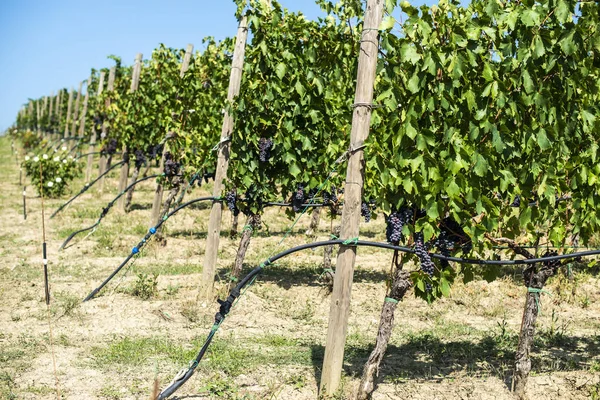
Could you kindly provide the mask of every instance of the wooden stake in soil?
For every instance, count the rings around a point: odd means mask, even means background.
[[[88,182],[91,180],[92,167],[94,156],[92,153],[95,151],[95,146],[97,139],[97,133],[98,135],[96,123],[93,124],[92,130],[92,134],[90,142],[89,150],[88,152],[90,153],[87,158],[86,172],[85,177],[85,181]],[[102,94],[104,83],[106,73],[103,70],[100,74],[97,95],[98,98]]]
[[[25,221],[27,217],[26,204],[26,186],[24,186],[23,189],[23,194],[22,192],[23,198],[23,213],[24,219]]]
[[[81,97],[83,84],[83,80],[82,82],[80,82],[78,90],[74,108],[72,116],[72,122],[71,135],[73,135],[74,136],[77,131],[77,126],[79,122],[78,117],[79,119],[79,112]]]
[[[69,94],[67,110],[65,123],[64,134],[64,138],[66,138],[70,136],[69,129],[69,120],[71,113],[72,105],[73,101],[74,89],[72,86],[70,93]]]
[[[164,188],[161,182],[159,181],[156,188],[152,206],[152,209],[150,223],[150,227],[155,227],[158,223],[161,216],[161,206]],[[186,50],[182,63],[180,72],[180,76],[182,79],[189,68],[189,65],[194,48],[192,44],[188,44]],[[164,145],[162,155],[160,162],[160,170],[164,170],[165,156],[168,150],[168,139]],[[170,204],[166,205],[167,213]]]
[[[201,295],[208,299],[212,296],[220,235],[222,211],[222,201],[214,201],[212,207],[209,222],[205,256],[203,266]],[[228,103],[231,103],[239,93],[242,75],[246,43],[248,34],[247,18],[243,16],[239,23],[234,51],[227,98]],[[221,136],[221,142],[218,147],[218,157],[213,192],[213,196],[217,197],[221,196],[224,186],[224,182],[227,176],[230,152],[230,145],[229,141],[232,133],[233,125],[233,118],[226,109],[223,121]]]
[[[350,149],[345,184],[345,203],[343,208],[340,238],[347,239],[358,237],[364,175],[364,157],[361,148],[369,134],[374,86],[379,47],[378,40],[378,28],[382,20],[384,0],[367,0],[358,65],[357,84],[352,124]],[[330,312],[325,353],[321,379],[320,392],[332,396],[338,389],[340,383],[348,321],[356,251],[356,247],[342,245],[339,249],[330,308]]]
[[[129,172],[129,160],[128,162],[129,154],[128,155],[129,150],[124,144],[122,150],[122,155],[124,162],[121,167],[119,184],[118,189],[119,193],[123,191],[127,186],[127,180]],[[140,73],[141,71],[142,53],[139,53],[136,55],[134,67],[132,73],[132,79],[130,89],[130,93],[135,92],[138,88]],[[123,195],[118,201],[118,208],[125,211],[125,198]]]
[[[82,112],[79,122],[78,135],[79,138],[83,138],[85,131],[85,127],[88,107],[89,97],[90,91],[89,86],[92,80],[92,76],[91,75],[87,82],[86,89],[86,93],[84,99],[83,105]]]
[[[40,179],[40,192],[41,202],[42,224],[42,230],[43,240],[42,244],[43,262],[43,270],[45,293],[45,299],[49,330],[49,338],[53,363],[53,370],[55,378],[56,390],[57,399],[61,400],[61,395],[59,382],[56,365],[56,360],[54,348],[51,316],[50,307],[50,293],[47,264],[48,266],[47,251],[45,229],[44,191],[44,188],[42,176],[42,162],[39,163]]]
[[[110,167],[108,160],[109,156],[105,154],[101,155],[99,163],[99,175],[103,176],[104,172]],[[109,92],[114,90],[114,84],[116,73],[116,67],[112,67],[109,72],[109,76],[107,88]],[[108,122],[104,120],[102,128],[101,137],[102,140],[106,138],[108,133]],[[98,181],[99,187],[99,192],[102,193],[104,184],[104,176]],[[105,103],[105,107],[108,108],[110,105],[110,100],[107,99]]]

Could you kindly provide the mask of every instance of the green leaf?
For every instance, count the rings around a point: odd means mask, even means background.
[[[537,137],[537,142],[539,146],[542,150],[546,150],[550,148],[552,145],[550,141],[547,136],[545,129],[541,128],[538,132]]]
[[[474,171],[476,175],[482,177],[486,175],[488,171],[489,167],[489,165],[487,161],[482,155],[478,154],[477,154],[476,158],[476,162],[474,167]]]
[[[415,45],[411,43],[404,43],[400,48],[401,60],[405,62],[409,62],[414,65],[421,60],[421,55],[417,51]]]
[[[576,50],[576,46],[574,42],[574,38],[575,30],[569,30],[559,41],[559,45],[566,56],[570,55]]]
[[[528,27],[537,26],[539,25],[541,21],[541,17],[539,13],[538,13],[536,9],[527,9],[522,12],[521,17],[521,21]]]
[[[411,92],[411,93],[416,94],[420,90],[418,73],[415,72],[409,81],[407,87]]]
[[[391,30],[394,26],[396,22],[394,17],[390,15],[387,15],[382,21],[379,27],[379,31],[384,31]]]
[[[287,66],[283,63],[278,63],[277,67],[276,68],[276,73],[280,80],[285,76],[287,70]]]

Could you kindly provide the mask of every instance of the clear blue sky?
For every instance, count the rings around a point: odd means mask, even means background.
[[[98,2],[83,0],[0,0],[0,134],[14,122],[19,109],[30,98],[39,98],[63,88],[77,87],[79,82],[88,78],[91,68],[100,68],[115,65],[107,56],[112,54],[120,56],[125,64],[130,65],[139,51],[147,58],[160,42],[170,47],[183,48],[190,42],[200,49],[202,38],[212,35],[218,40],[235,35],[237,27],[234,2],[229,0],[105,0]],[[311,20],[323,15],[313,0],[278,0],[283,6],[293,11],[301,11]],[[432,3],[436,0],[415,0],[413,4]]]
[[[77,86],[80,81],[88,78],[91,67],[98,68],[115,65],[107,56],[111,54],[121,56],[125,64],[132,64],[137,52],[142,52],[147,59],[160,42],[170,47],[183,48],[190,42],[199,50],[203,37],[212,36],[219,40],[236,34],[235,6],[232,0],[106,0],[99,2],[84,0],[0,0],[0,90],[0,134],[14,122],[20,106],[30,98],[38,98],[64,87]],[[323,14],[313,0],[280,0],[281,4],[291,10],[301,10],[312,20]]]

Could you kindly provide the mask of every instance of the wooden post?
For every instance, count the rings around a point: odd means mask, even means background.
[[[114,85],[116,73],[116,67],[112,67],[109,72],[109,76],[108,80],[107,89],[109,92],[114,90]],[[108,159],[108,155],[101,155],[99,163],[99,174],[102,175],[106,170],[109,166],[107,165]],[[101,139],[105,139],[108,133],[108,122],[104,121],[102,126]],[[101,177],[99,183],[99,191],[102,192],[104,184],[104,177]],[[105,103],[105,106],[107,109],[110,104],[110,100],[107,99]]]
[[[79,115],[79,111],[81,98],[83,82],[84,81],[80,82],[79,86],[75,103],[75,105],[72,116],[72,122],[71,135],[75,135],[77,131],[77,127]]]
[[[56,100],[56,109],[55,113],[57,113],[57,117],[56,121],[55,130],[54,132],[56,133],[60,131],[60,121],[62,117],[62,101],[61,103],[62,97],[62,89],[58,91],[58,94]]]
[[[89,182],[91,178],[92,166],[94,155],[92,154],[88,154],[87,161],[85,179],[86,182]],[[97,133],[96,124],[94,123],[92,130],[92,135],[91,139],[88,153],[93,153],[95,150],[95,146],[97,139]],[[105,73],[103,70],[100,74],[98,86],[97,96],[99,97],[103,91],[103,87],[105,78]],[[89,85],[88,87],[88,93],[89,91]]]
[[[79,138],[83,138],[85,131],[85,125],[86,121],[87,113],[89,98],[90,91],[89,86],[92,80],[92,76],[91,75],[86,84],[86,93],[84,99],[82,110],[82,114],[80,118],[78,134]]]
[[[205,257],[203,265],[202,282],[202,286],[201,291],[203,296],[208,299],[212,296],[216,264],[218,252],[222,212],[222,201],[213,201],[208,228]],[[247,19],[244,15],[239,23],[234,51],[227,98],[228,103],[231,103],[239,93],[242,75],[246,44],[248,33]],[[226,109],[223,121],[221,136],[221,143],[218,147],[218,157],[213,192],[213,196],[217,197],[221,196],[227,174],[230,154],[230,145],[229,138],[231,137],[233,126],[233,118]]]
[[[51,127],[51,122],[53,114],[54,96],[54,92],[51,92],[51,94],[49,99],[49,103],[48,122],[48,126]]]
[[[153,201],[152,208],[150,223],[150,227],[153,227],[157,225],[159,221],[163,194],[164,188],[161,183],[157,183],[155,194]],[[190,62],[194,47],[193,44],[188,44],[186,50],[182,63],[180,73],[180,77],[183,78],[184,74],[188,70]],[[165,155],[167,151],[168,147],[168,141],[166,141],[164,145],[161,159],[160,164],[160,171],[163,171],[165,159]]]
[[[70,136],[69,131],[69,118],[71,114],[72,105],[73,101],[74,89],[72,86],[70,93],[69,94],[67,110],[65,124],[64,134],[64,138],[66,138]]]
[[[358,238],[364,178],[364,155],[361,147],[369,135],[374,86],[378,56],[378,28],[382,21],[384,0],[367,0],[358,64],[357,83],[351,133],[351,149],[348,159],[345,187],[345,203],[343,208],[340,239]],[[356,254],[356,246],[340,246],[337,261],[330,307],[330,314],[320,389],[321,393],[332,395],[337,391],[340,383],[350,307],[351,292]]]
[[[36,103],[36,129],[39,135],[40,132],[41,134],[41,113],[40,100],[37,100]]]
[[[130,93],[135,92],[138,88],[140,75],[141,71],[142,53],[137,53],[134,66],[132,70],[132,79],[130,89]],[[119,183],[118,192],[120,193],[126,188],[127,184],[127,180],[129,172],[129,161],[122,164]],[[125,211],[125,196],[121,196],[118,201],[118,208]],[[122,151],[123,158],[130,156],[127,154],[129,150],[125,144],[123,144]]]

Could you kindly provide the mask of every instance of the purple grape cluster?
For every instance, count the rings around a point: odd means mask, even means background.
[[[237,196],[235,191],[230,191],[225,194],[224,199],[230,211],[236,216],[239,214],[239,210],[236,203],[237,201]]]
[[[337,191],[336,187],[332,186],[331,190],[333,190],[331,192],[325,191],[323,191],[323,203],[326,204],[334,205],[338,202]]]
[[[371,210],[370,206],[366,202],[362,202],[361,207],[361,216],[365,218],[365,222],[370,222],[371,218]]]
[[[387,224],[386,229],[386,237],[388,242],[393,244],[397,244],[401,241],[403,237],[402,232],[403,227],[411,221],[413,217],[413,210],[406,207],[402,207],[399,211],[395,211],[390,214],[386,219]]]
[[[306,195],[303,184],[297,184],[297,189],[292,198],[292,208],[294,212],[298,212],[302,210],[302,205],[304,204]]]
[[[514,199],[510,206],[513,207],[520,207],[521,200],[520,196],[517,195]]]
[[[135,159],[135,165],[137,169],[139,169],[145,164],[147,160],[146,156],[142,150],[138,149],[134,151]]]
[[[113,155],[116,153],[117,149],[117,140],[115,139],[110,139],[106,146],[105,151],[106,154]]]
[[[167,176],[174,176],[178,174],[180,169],[180,163],[176,162],[173,158],[172,154],[168,151],[166,154],[165,152],[164,174]]]
[[[435,269],[435,265],[428,252],[424,243],[423,234],[418,232],[415,236],[415,250],[416,254],[419,258],[421,266],[421,270],[429,276],[432,277],[434,273]]]
[[[271,156],[270,152],[273,146],[273,142],[271,139],[267,139],[263,137],[262,136],[259,140],[259,160],[262,162],[268,162]]]

